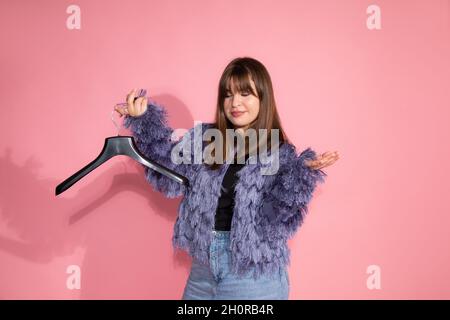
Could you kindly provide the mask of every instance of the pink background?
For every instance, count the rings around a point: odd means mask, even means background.
[[[237,56],[251,56],[263,62],[271,75],[282,123],[299,151],[310,146],[318,152],[337,150],[341,156],[338,162],[324,170],[329,174],[326,183],[317,188],[305,223],[291,241],[290,299],[450,299],[450,193],[449,182],[450,94],[450,1],[375,1],[381,9],[381,30],[369,30],[366,25],[368,1],[97,1],[29,1],[0,2],[1,65],[0,216],[0,299],[180,299],[192,259],[184,252],[175,252],[171,245],[172,230],[180,198],[168,200],[147,185],[140,165],[127,157],[114,157],[56,198],[54,187],[95,158],[101,150],[106,137],[118,134],[110,118],[114,103],[121,102],[132,88],[146,88],[151,98],[166,106],[172,128],[190,129],[196,121],[213,121],[219,77],[227,63]],[[66,29],[67,8],[71,3],[81,7],[81,30]],[[73,264],[81,267],[81,289],[68,290],[66,268]],[[366,284],[369,265],[379,265],[381,272],[381,289],[369,290]]]

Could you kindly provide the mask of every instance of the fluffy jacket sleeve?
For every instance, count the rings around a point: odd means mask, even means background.
[[[171,141],[173,130],[167,123],[167,112],[164,107],[154,102],[148,104],[147,109],[143,114],[137,117],[133,117],[126,115],[123,123],[125,127],[130,129],[137,145],[138,149],[148,158],[184,176],[191,181],[196,166],[191,157],[191,163],[185,163],[177,164],[171,160],[171,155],[172,149],[179,143],[184,143],[189,140],[193,145],[193,134],[195,127],[190,129],[179,141]],[[143,165],[147,181],[153,186],[154,190],[161,192],[168,198],[174,198],[185,194],[187,187],[179,183],[162,174]],[[201,123],[196,126],[204,125]]]
[[[305,159],[311,160],[316,158],[316,154],[311,148],[307,148],[297,156],[294,148],[288,155],[284,162],[280,167],[273,184],[266,196],[263,205],[263,214],[267,215],[272,223],[283,223],[287,227],[287,231],[293,233],[298,226],[302,224],[304,217],[308,211],[308,204],[311,199],[316,186],[318,182],[324,182],[324,178],[327,174],[319,169],[315,170],[308,167],[304,164]]]

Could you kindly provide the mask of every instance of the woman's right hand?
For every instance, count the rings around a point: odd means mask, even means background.
[[[120,115],[120,117],[127,115],[134,117],[137,117],[143,114],[147,109],[148,98],[144,95],[136,98],[137,89],[133,89],[126,97],[127,103],[124,103],[115,105],[115,109]]]

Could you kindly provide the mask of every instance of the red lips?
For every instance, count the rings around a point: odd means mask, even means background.
[[[241,116],[244,112],[231,112],[231,114],[233,117],[237,117]]]

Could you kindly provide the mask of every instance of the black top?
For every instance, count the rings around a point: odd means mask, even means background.
[[[234,163],[229,165],[228,169],[224,176],[222,183],[221,191],[221,196],[219,197],[217,209],[215,217],[215,230],[226,231],[230,231],[233,213],[235,202],[235,186],[237,182],[237,178],[236,173],[246,165],[244,164],[238,164],[235,157]],[[248,159],[248,155],[246,155],[246,160]]]

